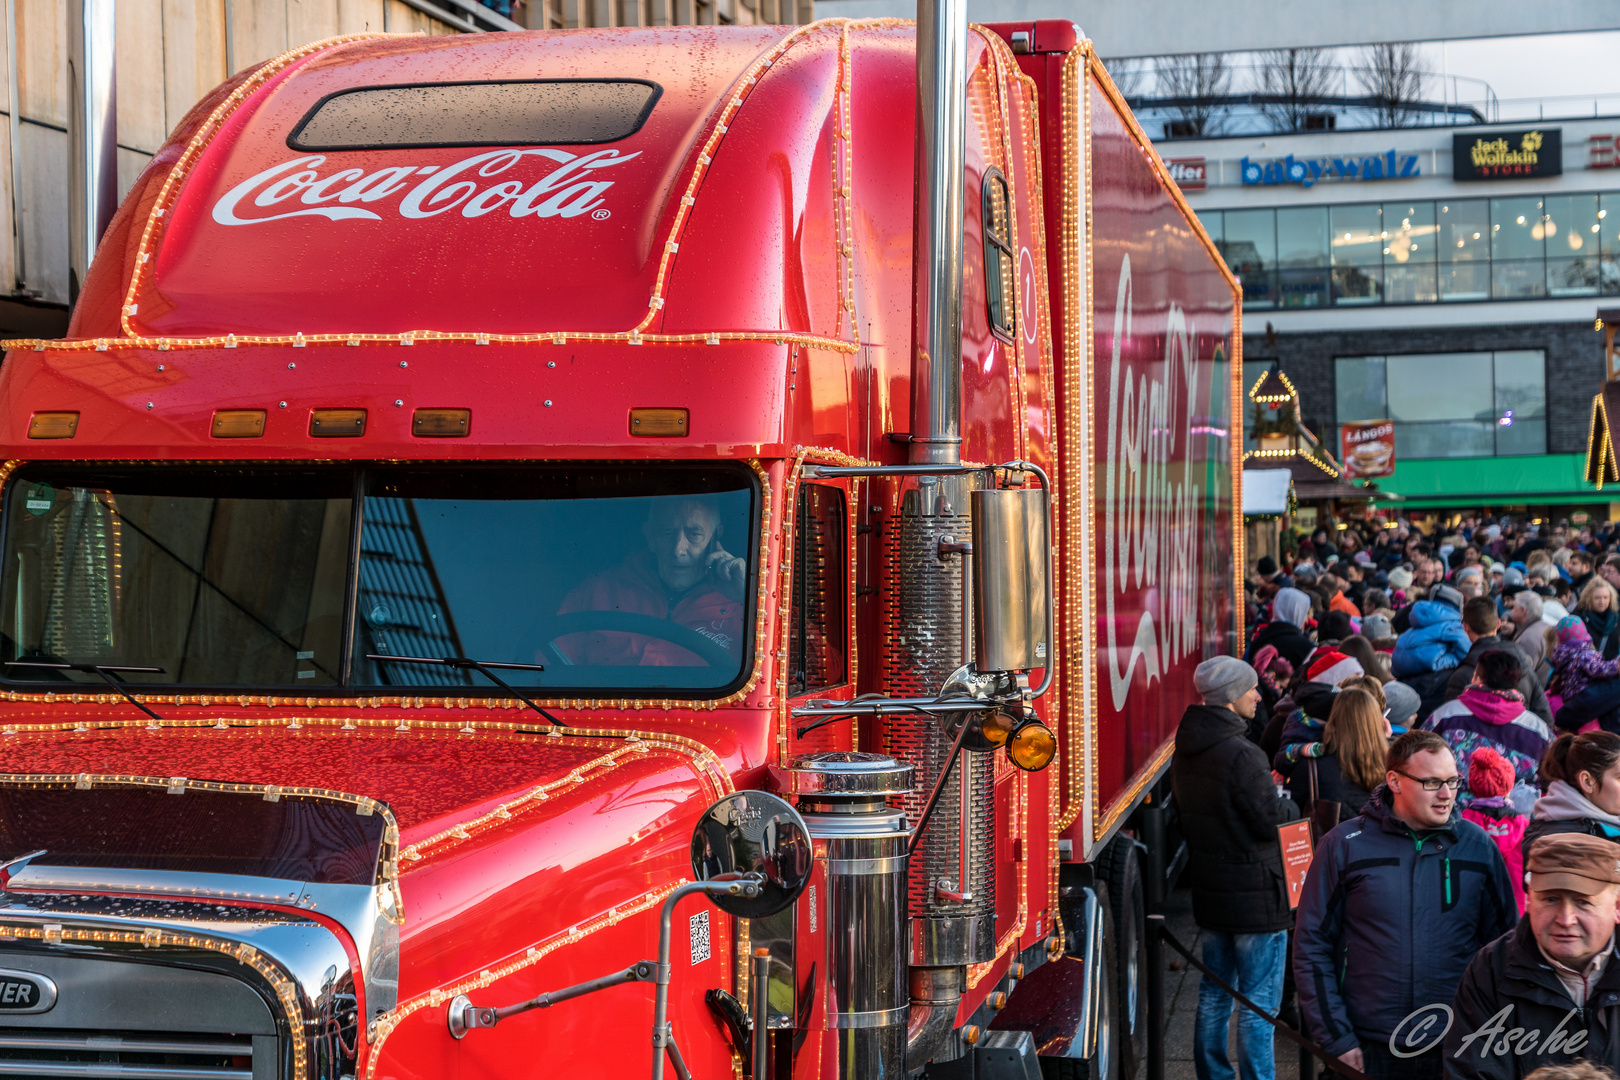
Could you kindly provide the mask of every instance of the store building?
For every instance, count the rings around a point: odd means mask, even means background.
[[[1402,510],[1447,517],[1473,508],[1540,516],[1611,516],[1609,501],[1582,480],[1592,396],[1603,379],[1603,334],[1594,331],[1596,312],[1620,292],[1620,117],[1536,124],[1435,126],[1162,140],[1158,147],[1244,286],[1245,374],[1250,385],[1275,363],[1300,390],[1306,423],[1337,449],[1340,424],[1389,418],[1395,424],[1396,470],[1378,486],[1403,497]]]

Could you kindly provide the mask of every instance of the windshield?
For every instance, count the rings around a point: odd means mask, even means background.
[[[750,650],[757,502],[753,477],[737,468],[633,466],[324,469],[210,468],[95,469],[40,465],[23,468],[10,482],[3,507],[4,573],[0,605],[0,659],[159,669],[111,674],[129,683],[222,687],[428,687],[483,695],[504,693],[478,671],[396,660],[458,657],[523,667],[497,669],[502,681],[547,696],[618,696],[627,690],[709,695],[741,684]],[[12,683],[103,683],[97,672],[7,665],[3,678]]]

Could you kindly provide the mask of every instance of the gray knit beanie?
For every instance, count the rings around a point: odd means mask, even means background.
[[[1230,656],[1218,656],[1202,662],[1195,671],[1195,687],[1206,705],[1217,707],[1225,706],[1241,697],[1258,684],[1258,675],[1248,663]]]

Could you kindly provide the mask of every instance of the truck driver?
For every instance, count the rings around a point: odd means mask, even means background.
[[[642,528],[646,549],[632,554],[619,567],[590,577],[570,592],[559,607],[559,614],[597,611],[634,613],[678,624],[717,643],[735,658],[740,656],[748,569],[746,560],[730,554],[721,544],[724,528],[713,502],[700,496],[655,498]],[[574,664],[622,666],[703,666],[706,661],[677,643],[649,634],[604,629],[568,634],[557,642]]]

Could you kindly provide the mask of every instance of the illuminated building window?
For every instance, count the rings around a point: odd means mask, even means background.
[[[1393,419],[1399,457],[1408,459],[1537,455],[1547,452],[1546,357],[1541,349],[1336,358],[1335,365],[1336,422]]]

